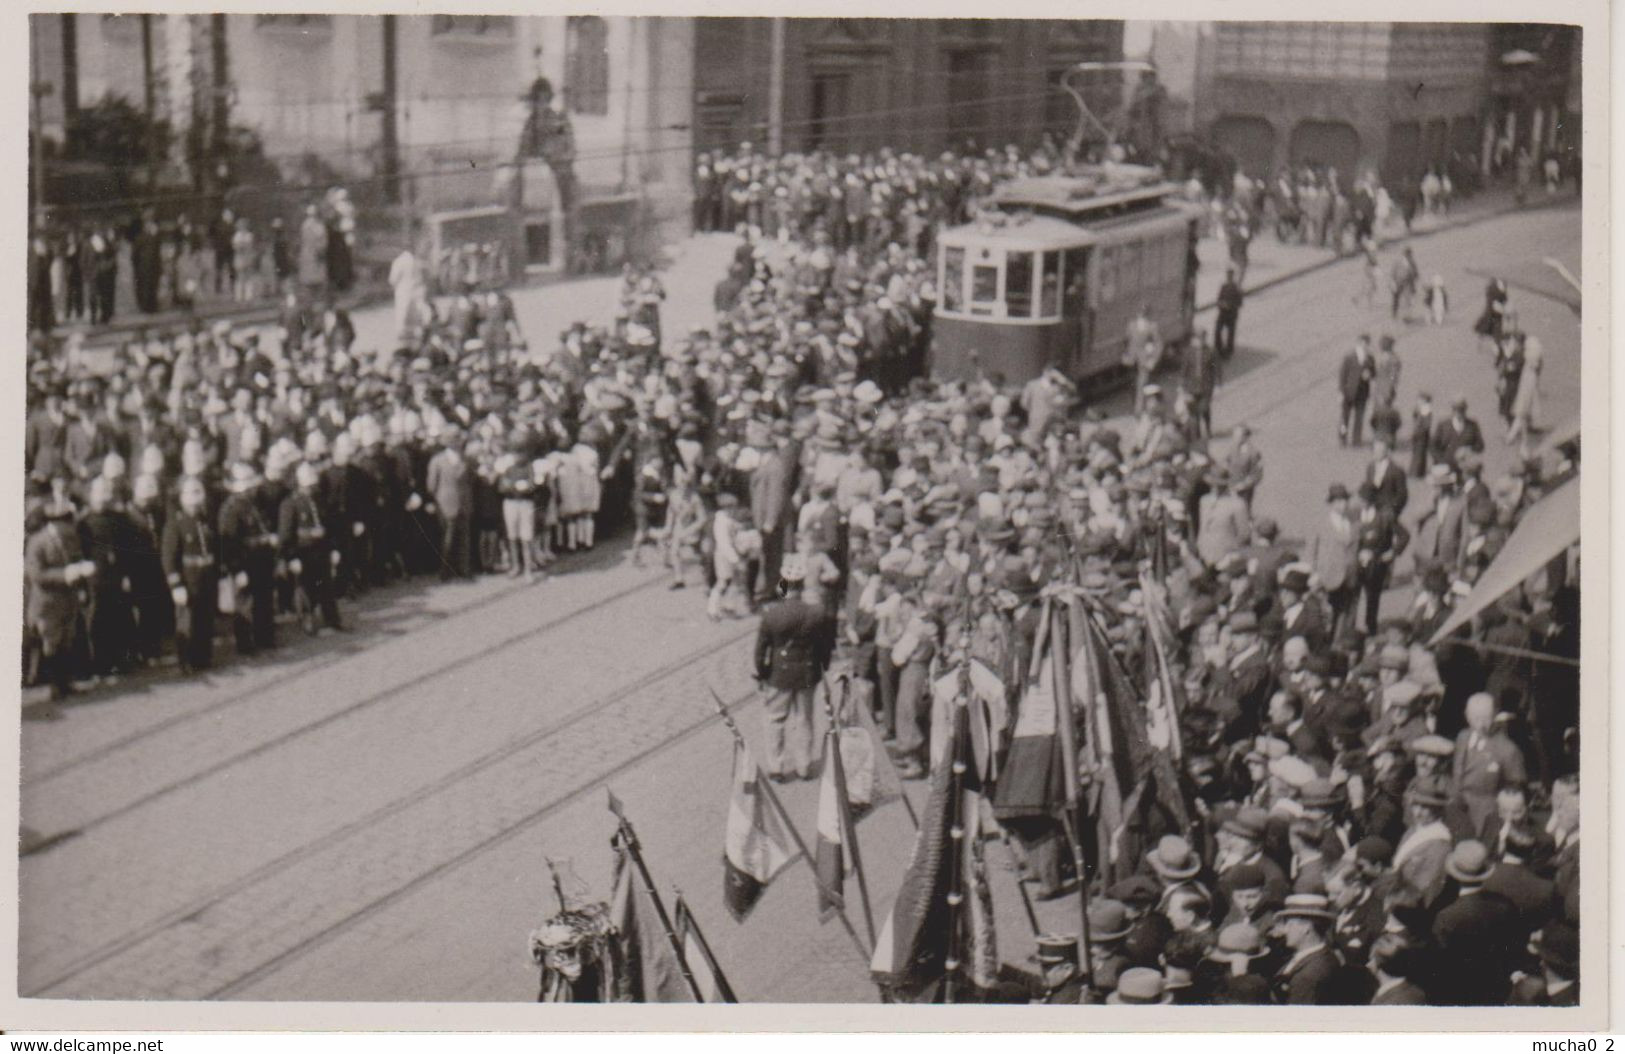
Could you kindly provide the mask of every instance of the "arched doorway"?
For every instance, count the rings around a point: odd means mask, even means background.
[[[1212,125],[1211,138],[1215,147],[1220,153],[1233,158],[1242,171],[1252,176],[1266,176],[1274,165],[1277,135],[1273,125],[1262,117],[1239,115],[1227,115],[1216,120]]]
[[[1423,145],[1421,125],[1416,121],[1395,122],[1390,126],[1383,167],[1384,181],[1392,187],[1396,187],[1405,181],[1418,178],[1423,164]]]
[[[1291,134],[1290,158],[1293,165],[1309,165],[1317,168],[1334,169],[1342,186],[1349,187],[1358,176],[1357,168],[1360,156],[1360,138],[1358,132],[1345,121],[1305,120],[1298,123]]]

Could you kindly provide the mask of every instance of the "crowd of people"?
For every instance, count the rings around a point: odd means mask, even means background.
[[[991,730],[999,750],[1009,744],[1044,589],[1070,581],[1099,609],[1126,670],[1145,670],[1140,580],[1148,568],[1167,589],[1184,691],[1182,783],[1201,822],[1150,840],[1142,875],[1091,893],[1089,962],[1041,940],[1042,1001],[1565,1004],[1578,996],[1578,681],[1569,665],[1528,662],[1531,653],[1578,657],[1578,579],[1561,560],[1436,648],[1427,641],[1494,558],[1523,511],[1577,469],[1577,451],[1522,460],[1508,480],[1483,479],[1483,436],[1463,401],[1416,433],[1410,463],[1400,465],[1390,397],[1361,481],[1332,481],[1314,537],[1293,543],[1252,499],[1267,467],[1244,427],[1222,441],[1177,415],[1159,385],[1146,385],[1130,427],[1105,425],[1057,369],[1018,386],[995,374],[949,383],[924,374],[935,292],[926,253],[934,226],[964,218],[1001,179],[1055,169],[1054,154],[769,156],[749,146],[702,160],[697,226],[743,234],[708,327],[664,333],[658,277],[631,269],[613,326],[575,325],[533,348],[495,282],[435,303],[405,265],[397,288],[401,346],[362,355],[343,311],[292,312],[267,331],[209,330],[124,346],[111,373],[92,377],[47,342],[31,353],[26,568],[29,669],[57,695],[176,654],[184,670],[207,668],[228,624],[240,654],[274,647],[283,620],[342,628],[341,597],[407,575],[534,574],[565,551],[592,547],[608,525],[632,524],[631,560],[657,559],[676,588],[703,584],[712,619],[764,613],[756,669],[766,688],[767,774],[780,781],[814,774],[812,691],[834,661],[862,680],[903,777],[928,775],[932,683],[970,609],[981,654],[1009,685],[1011,725]],[[1054,833],[1020,832],[1031,885],[1044,897],[1078,888]],[[1426,478],[1428,514],[1414,533],[1400,525],[1414,479]],[[1379,355],[1354,351],[1356,388],[1386,385]],[[1346,391],[1345,441],[1361,444],[1367,404]],[[1401,565],[1416,585],[1401,614],[1382,615]]]
[[[306,205],[299,224],[291,231],[280,216],[260,225],[228,206],[206,216],[188,208],[173,216],[163,215],[157,206],[145,206],[122,218],[59,216],[44,218],[32,233],[28,261],[28,322],[30,331],[49,332],[60,325],[79,323],[100,325],[135,314],[149,316],[168,311],[191,313],[207,306],[255,303],[298,291],[309,304],[348,292],[356,282],[356,209],[344,187],[333,187],[320,199]],[[134,303],[119,302],[127,294]]]

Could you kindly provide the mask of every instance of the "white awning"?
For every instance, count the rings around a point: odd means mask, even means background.
[[[1542,499],[1524,514],[1502,549],[1475,584],[1470,594],[1459,603],[1428,643],[1436,644],[1530,577],[1580,539],[1580,480],[1577,476]]]

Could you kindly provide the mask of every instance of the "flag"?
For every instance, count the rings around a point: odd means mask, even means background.
[[[1094,701],[1085,708],[1086,752],[1094,785],[1091,808],[1095,819],[1102,867],[1107,885],[1129,876],[1139,864],[1140,834],[1146,827],[1145,808],[1157,807],[1176,831],[1188,827],[1188,814],[1170,753],[1154,747],[1144,698],[1104,639],[1092,615],[1079,603],[1069,611],[1069,621],[1076,629],[1072,682],[1077,697]]]
[[[729,805],[725,838],[724,902],[733,919],[741,922],[748,916],[768,883],[794,859],[796,854],[789,848],[791,842],[777,814],[767,802],[759,785],[760,772],[748,751],[736,744],[734,759],[734,782]]]
[[[996,777],[996,749],[999,737],[1009,721],[1004,682],[984,661],[975,658],[968,660],[970,690],[968,702],[968,738],[977,772],[983,781],[990,782]],[[965,672],[961,665],[955,665],[931,684],[932,703],[930,761],[933,769],[939,766],[948,749],[949,731],[954,725],[953,708],[961,693],[961,679]]]
[[[845,685],[844,699],[837,692],[832,699],[835,721],[840,733],[840,752],[848,799],[854,821],[862,819],[874,810],[903,796],[902,782],[891,756],[884,748],[883,738],[875,722],[870,703],[873,688],[868,681],[856,678],[846,678],[837,682]],[[825,681],[825,690],[830,691],[830,681]]]
[[[878,937],[871,963],[872,976],[893,1000],[909,1002],[941,1001],[952,958],[956,991],[968,996],[971,985],[985,983],[997,966],[990,899],[986,892],[985,864],[981,866],[978,828],[982,782],[974,765],[969,732],[969,701],[954,707],[947,756],[952,763],[935,766],[929,796],[910,863]]]
[[[617,979],[616,1002],[695,1002],[693,993],[683,975],[683,966],[663,928],[649,892],[641,883],[627,848],[617,836],[611,914],[619,945],[622,969]]]
[[[1175,647],[1172,621],[1162,587],[1142,574],[1142,594],[1145,612],[1146,705],[1149,741],[1153,749],[1163,753],[1174,763],[1178,763],[1183,753],[1179,718],[1186,708],[1183,683],[1174,673],[1171,659]]]
[[[709,945],[681,894],[676,894],[673,908],[673,925],[686,960],[704,1001],[708,1003],[738,1003],[737,999]]]
[[[821,778],[816,828],[815,869],[819,885],[818,900],[820,921],[825,922],[844,906],[844,879],[853,869],[854,860],[851,848],[854,835],[850,809],[847,802],[844,774],[837,730],[832,729],[826,734],[823,770]]]
[[[1011,744],[993,794],[994,811],[1002,820],[1056,814],[1075,803],[1077,782],[1074,737],[1071,728],[1069,686],[1065,681],[1065,640],[1058,607],[1047,601],[1040,617],[1034,652],[1034,675],[1029,682],[1018,706]]]

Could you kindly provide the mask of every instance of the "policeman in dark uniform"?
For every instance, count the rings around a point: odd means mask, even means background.
[[[280,510],[278,531],[282,553],[288,562],[289,573],[303,586],[312,608],[319,608],[325,624],[336,631],[342,628],[332,588],[332,570],[337,552],[332,545],[328,521],[319,501],[320,472],[310,462],[301,462],[296,471],[297,490],[285,499]],[[307,633],[314,630],[314,611],[305,614]]]
[[[760,623],[755,655],[756,678],[770,693],[763,710],[767,733],[767,771],[777,783],[792,778],[810,779],[814,774],[813,743],[814,694],[833,656],[836,624],[825,605],[817,582],[807,587],[805,569],[798,555],[787,558],[781,570],[780,600],[766,607]]]
[[[334,589],[351,596],[362,587],[367,553],[371,541],[367,533],[376,498],[372,478],[354,462],[356,444],[347,432],[336,437],[332,445],[332,462],[322,474],[320,503],[333,527],[329,540],[334,551],[340,555],[340,561],[333,571]]]
[[[180,507],[166,524],[161,549],[162,563],[176,608],[177,650],[182,670],[186,673],[211,666],[218,596],[217,537],[205,513],[206,494],[203,480],[188,475],[179,487]]]
[[[1032,1002],[1039,1005],[1077,1005],[1081,1003],[1085,988],[1085,983],[1079,964],[1077,939],[1070,935],[1043,934],[1037,937],[1037,958],[1040,971],[1039,985]]]
[[[222,571],[234,577],[237,605],[233,625],[239,654],[252,654],[260,648],[275,648],[275,569],[279,539],[261,510],[258,492],[262,481],[252,465],[240,462],[231,467],[230,493],[221,507],[219,525]]]

